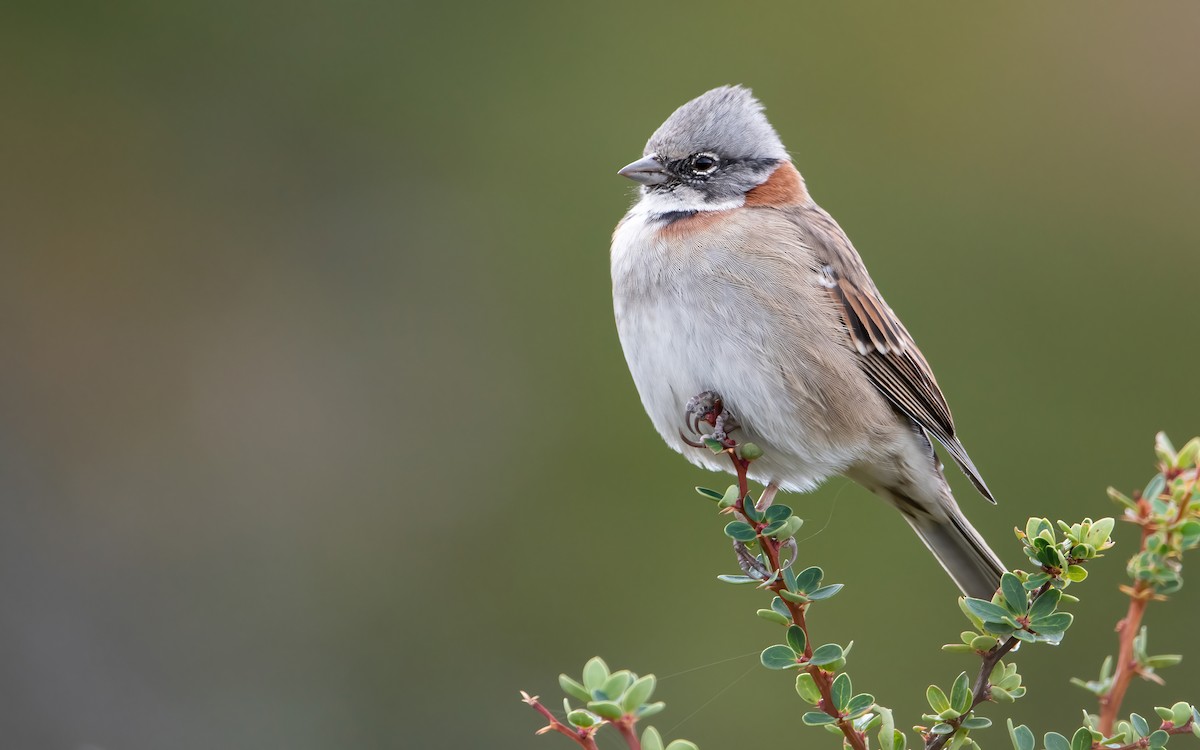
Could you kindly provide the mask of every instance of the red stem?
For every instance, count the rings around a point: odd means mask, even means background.
[[[549,724],[536,733],[541,734],[551,730],[556,731],[570,738],[586,750],[598,750],[593,735],[593,730],[585,729],[577,730],[562,723],[543,705],[539,701],[537,696],[530,696],[522,691],[523,701],[540,713],[548,720]]]
[[[1099,698],[1100,716],[1097,730],[1106,736],[1111,736],[1123,701],[1131,680],[1139,671],[1134,655],[1134,641],[1140,628],[1146,607],[1153,594],[1150,584],[1139,580],[1132,589],[1123,588],[1131,597],[1126,615],[1116,626],[1119,642],[1119,651],[1112,684],[1108,691]],[[1153,525],[1148,522],[1151,512],[1149,501],[1142,497],[1138,502],[1138,523],[1143,527],[1139,550],[1145,550],[1146,541],[1154,532]]]
[[[810,663],[805,669],[812,677],[821,695],[821,700],[818,706],[823,712],[836,719],[836,724],[853,750],[868,750],[865,735],[854,728],[853,724],[840,714],[832,698],[831,691],[834,674]],[[805,616],[806,604],[797,604],[782,596],[780,592],[786,590],[786,583],[779,577],[769,587],[787,607],[794,623],[804,631],[806,637],[805,658],[812,656],[812,640],[809,636]],[[728,450],[738,477],[740,496],[734,508],[745,517],[745,503],[748,493],[748,482],[747,473],[750,462],[737,457],[734,448]],[[767,559],[770,571],[774,573],[781,570],[779,556],[780,544],[775,540],[760,533],[757,540]],[[759,521],[752,521],[747,517],[757,533],[766,526]]]
[[[625,741],[630,750],[641,750],[641,744],[633,725],[636,719],[632,718],[619,720],[613,723]]]

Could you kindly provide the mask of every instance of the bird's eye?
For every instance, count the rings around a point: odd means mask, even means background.
[[[716,155],[707,153],[701,153],[694,157],[692,164],[693,171],[700,174],[708,174],[715,170],[719,163]]]

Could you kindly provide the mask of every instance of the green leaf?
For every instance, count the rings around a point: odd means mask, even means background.
[[[771,524],[774,530],[770,532],[770,536],[777,539],[784,539],[795,535],[804,524],[804,520],[796,516],[792,516],[782,521]]]
[[[1002,577],[1000,586],[1004,600],[1008,609],[1018,615],[1024,615],[1028,610],[1028,595],[1018,577],[1010,572],[1005,572]]]
[[[814,590],[810,591],[807,595],[809,599],[814,601],[827,599],[837,594],[843,588],[843,584],[838,583],[820,587]]]
[[[1104,542],[1108,540],[1115,526],[1115,519],[1111,517],[1104,517],[1094,522],[1088,534],[1086,541],[1094,547],[1099,548],[1103,546]]]
[[[733,521],[726,525],[724,529],[724,534],[738,541],[747,542],[753,541],[757,538],[757,534],[749,524],[739,521]]]
[[[795,688],[799,696],[806,702],[812,705],[818,705],[822,697],[813,677],[807,672],[802,672],[797,676]]]
[[[698,494],[714,501],[718,502],[723,498],[723,494],[714,490],[698,486],[694,488]]]
[[[710,437],[706,437],[701,440],[715,455],[724,452],[725,448],[722,442]]]
[[[951,704],[945,693],[936,685],[931,685],[927,688],[926,695],[927,701],[935,714],[939,714],[951,708]]]
[[[778,597],[777,597],[772,600],[771,605],[772,610],[784,617],[790,622],[791,620],[791,614],[785,603]]]
[[[1060,590],[1051,588],[1035,600],[1029,611],[1029,616],[1034,619],[1044,617],[1053,613],[1059,604],[1062,595]]]
[[[756,504],[748,494],[744,499],[742,508],[743,514],[749,521],[756,522],[761,522],[763,515],[757,508]]]
[[[565,674],[559,674],[559,684],[564,693],[582,702],[590,701],[592,697],[585,687],[581,684]]]
[[[992,722],[989,718],[983,717],[971,717],[962,721],[960,725],[961,727],[969,730],[989,728],[992,724]]]
[[[1066,569],[1065,577],[1072,582],[1080,582],[1086,579],[1088,574],[1087,570],[1083,567],[1079,565],[1071,565]]]
[[[1148,723],[1144,717],[1136,713],[1130,715],[1132,727],[1139,738],[1148,736],[1150,733],[1150,728]]]
[[[656,678],[652,673],[639,678],[630,686],[621,699],[622,708],[628,713],[634,711],[651,697],[656,686]]]
[[[845,710],[853,694],[851,680],[848,674],[841,672],[834,680],[831,686],[831,695],[834,705],[839,712]]]
[[[717,580],[726,583],[737,585],[741,585],[759,583],[760,579],[744,575],[734,574],[723,574],[717,576]]]
[[[985,622],[1004,622],[1011,614],[1004,608],[991,602],[979,599],[971,598],[967,598],[965,601],[967,608],[976,616]]]
[[[1032,517],[1027,520],[1025,532],[1028,537],[1032,538],[1040,536],[1043,531],[1053,534],[1053,528],[1047,519]]]
[[[1014,750],[1035,750],[1036,740],[1032,731],[1025,725],[1014,726],[1012,720],[1008,719],[1007,723],[1009,734],[1013,744]]]
[[[1039,619],[1033,620],[1029,628],[1040,634],[1051,634],[1062,633],[1069,628],[1073,621],[1073,615],[1065,612],[1058,612]]]
[[[951,734],[955,731],[955,728],[949,724],[945,723],[937,723],[931,727],[929,731],[934,734],[940,735]]]
[[[1171,708],[1171,715],[1170,719],[1175,726],[1183,726],[1191,718],[1192,706],[1185,702],[1180,701],[1174,704]]]
[[[1165,746],[1169,739],[1169,734],[1165,731],[1160,729],[1151,733],[1148,738],[1149,748],[1161,748]]]
[[[653,703],[644,705],[637,710],[637,717],[641,719],[650,717],[659,713],[665,709],[665,702],[659,701]]]
[[[997,645],[997,640],[994,636],[986,635],[976,635],[971,641],[968,648],[973,651],[981,651],[986,652]]]
[[[1044,572],[1039,571],[1029,575],[1029,576],[1023,585],[1026,590],[1030,591],[1034,591],[1050,580],[1050,576]]]
[[[738,485],[735,484],[728,487],[718,504],[721,509],[732,507],[737,503],[740,498],[739,489]]]
[[[790,623],[790,618],[779,613],[772,609],[759,609],[755,612],[757,616],[767,621],[786,626]]]
[[[677,739],[667,745],[666,750],[698,750],[697,745],[687,740]]]
[[[791,602],[798,604],[803,604],[808,602],[808,598],[802,594],[787,590],[782,590],[778,592],[779,596]]]
[[[797,666],[797,654],[790,647],[783,645],[773,645],[763,650],[760,655],[760,661],[766,668],[774,670],[779,670],[791,668]]]
[[[810,726],[818,726],[835,723],[837,719],[822,712],[806,712],[801,717],[803,724]]]
[[[836,644],[826,644],[815,648],[809,661],[813,664],[819,666],[830,664],[842,658],[844,653],[842,647]]]
[[[1085,727],[1080,727],[1074,734],[1071,740],[1071,750],[1091,750],[1093,742],[1093,738],[1090,730]]]
[[[796,586],[797,590],[804,592],[810,591],[818,586],[823,577],[823,570],[819,567],[813,566],[805,569],[796,575]]]
[[[620,705],[614,701],[602,700],[604,701],[593,701],[588,703],[588,709],[594,713],[608,720],[616,720],[621,718],[625,714]]]
[[[973,613],[967,603],[966,597],[959,597],[957,600],[958,606],[963,613],[969,620],[974,628],[978,629],[982,628],[983,620]]]
[[[600,690],[609,677],[609,668],[601,658],[597,656],[591,659],[585,664],[582,675],[583,679],[583,684],[589,692]]]
[[[894,740],[894,735],[897,734],[894,724],[894,717],[892,711],[888,708],[880,706],[878,711],[881,722],[880,731],[878,736],[880,750],[897,750]],[[901,734],[901,741],[903,741],[903,735]]]
[[[1156,474],[1150,481],[1143,491],[1142,497],[1148,500],[1155,500],[1165,490],[1166,484],[1165,477],[1161,474]]]
[[[787,519],[788,517],[792,516],[793,512],[789,506],[776,504],[769,507],[764,514],[764,522],[771,523]]]
[[[1148,657],[1143,661],[1145,666],[1155,669],[1161,669],[1179,664],[1183,659],[1183,655],[1167,654]]]
[[[1044,745],[1047,750],[1071,750],[1070,742],[1061,734],[1054,732],[1050,732],[1044,735]]]
[[[1200,458],[1200,437],[1192,437],[1183,447],[1179,449],[1176,459],[1176,467],[1184,469],[1196,466]]]
[[[992,699],[998,703],[1013,703],[1015,699],[1013,695],[1008,691],[1004,689],[992,686],[989,691]]]
[[[625,691],[633,681],[634,677],[628,670],[620,670],[617,672],[613,673],[605,683],[601,690],[605,697],[610,700],[617,700]]]
[[[567,720],[571,725],[581,728],[589,728],[599,723],[598,717],[583,709],[576,709],[571,711],[567,715]]]
[[[807,638],[803,629],[798,626],[793,624],[788,627],[786,637],[787,644],[793,650],[795,654],[800,655],[805,653],[807,642]]]
[[[954,682],[952,686],[950,697],[951,707],[960,714],[964,714],[969,710],[971,701],[971,694],[969,684],[969,679],[966,672],[961,672]]]
[[[1107,492],[1108,496],[1114,501],[1131,510],[1136,509],[1136,503],[1131,499],[1119,491],[1112,487],[1108,487]]]
[[[853,696],[848,703],[845,708],[846,713],[852,718],[865,712],[875,705],[875,699],[873,695],[864,693]]]
[[[642,750],[664,750],[661,736],[657,730],[651,726],[647,726],[643,733],[641,740],[641,746]]]

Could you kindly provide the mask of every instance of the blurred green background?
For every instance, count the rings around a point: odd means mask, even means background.
[[[1014,564],[1013,526],[1032,514],[1070,519],[1114,513],[1104,487],[1136,488],[1151,476],[1156,429],[1182,440],[1200,430],[1196,383],[1200,165],[1200,7],[1193,3],[611,3],[195,2],[7,3],[0,13],[5,114],[0,120],[0,346],[0,746],[15,748],[566,748],[563,738],[533,738],[539,719],[518,702],[518,689],[555,697],[558,671],[576,672],[590,655],[658,676],[669,710],[654,723],[709,750],[755,741],[837,742],[802,728],[790,677],[757,668],[756,653],[778,633],[752,615],[761,597],[713,581],[733,563],[712,508],[691,486],[724,484],[669,453],[649,426],[627,373],[611,319],[607,239],[634,193],[616,174],[674,107],[712,86],[739,81],[756,89],[818,200],[841,221],[938,373],[969,449],[1001,503],[990,508],[953,469],[951,479],[970,518]],[[970,662],[937,651],[962,629],[952,586],[893,511],[850,483],[836,479],[814,494],[787,500],[809,519],[801,553],[849,588],[812,618],[814,635],[855,645],[853,678],[914,724],[929,681],[947,682]],[[1067,676],[1094,676],[1124,605],[1115,588],[1135,534],[1120,528],[1121,549],[1095,567],[1066,644],[1020,654],[1031,696],[1015,710],[1037,732],[1073,726],[1090,700]],[[1190,652],[1165,689],[1135,685],[1128,709],[1200,697],[1196,645],[1200,572],[1177,600],[1150,609],[1151,651]],[[928,578],[928,596],[898,589],[906,574]],[[979,739],[1008,747],[999,729]]]

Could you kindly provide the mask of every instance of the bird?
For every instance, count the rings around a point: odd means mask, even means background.
[[[836,221],[811,198],[805,182],[751,89],[735,84],[712,89],[676,109],[649,138],[641,157],[617,172],[639,184],[637,198],[613,232],[611,248],[612,289],[617,332],[631,375],[647,414],[666,443],[696,465],[715,471],[730,471],[724,458],[682,436],[685,409],[697,394],[717,394],[741,431],[740,440],[755,443],[763,451],[747,473],[773,496],[776,491],[808,492],[830,477],[844,475],[895,506],[964,595],[990,600],[1006,567],[964,516],[950,490],[932,441],[940,443],[985,499],[996,502],[959,438],[949,408],[930,367],[908,331],[882,297],[855,248]]]

